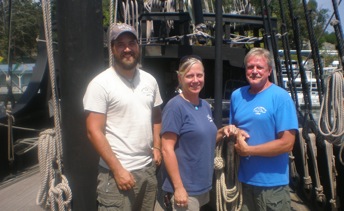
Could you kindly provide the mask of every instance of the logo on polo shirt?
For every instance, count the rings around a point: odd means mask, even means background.
[[[260,115],[265,113],[268,111],[263,107],[257,107],[253,109],[253,111],[256,115]]]
[[[207,117],[209,121],[209,122],[213,122],[213,119],[212,118],[208,113]]]
[[[147,96],[153,96],[154,94],[153,95],[153,90],[148,87],[145,87],[141,89],[141,93]]]

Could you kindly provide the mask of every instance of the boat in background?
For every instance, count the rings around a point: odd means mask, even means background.
[[[283,73],[283,82],[284,86],[292,97],[291,90],[291,84],[294,83],[295,85],[296,91],[296,95],[298,99],[299,107],[304,108],[305,104],[304,91],[308,92],[310,96],[311,100],[311,106],[316,109],[320,108],[321,104],[320,103],[317,85],[316,80],[317,79],[313,77],[312,71],[304,71],[306,72],[307,80],[305,83],[309,84],[308,85],[309,90],[304,90],[302,87],[302,81],[300,75],[296,69],[294,72],[294,76],[296,76],[293,82],[289,80],[286,74],[287,73]]]
[[[14,96],[15,101],[17,102],[20,98],[27,88],[30,82],[32,74],[32,72],[35,66],[35,63],[26,63],[24,64],[19,64],[13,65],[12,74],[12,92]],[[0,107],[4,108],[8,92],[8,79],[9,81],[7,74],[9,68],[7,64],[0,64]],[[0,109],[1,113],[2,109]]]

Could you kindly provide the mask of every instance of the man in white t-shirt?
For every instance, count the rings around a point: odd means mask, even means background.
[[[161,164],[161,154],[160,150],[161,144],[159,135],[161,124],[161,111],[160,106],[162,102],[158,85],[154,77],[137,67],[140,55],[137,34],[134,28],[126,24],[113,24],[110,29],[109,37],[114,58],[114,65],[96,76],[89,84],[83,99],[84,109],[87,115],[86,122],[88,137],[100,157],[97,193],[98,210],[153,210],[157,189],[156,166]]]

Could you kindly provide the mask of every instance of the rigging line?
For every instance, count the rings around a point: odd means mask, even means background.
[[[319,128],[319,132],[323,135],[329,139],[328,141],[333,144],[343,144],[344,140],[339,140],[344,133],[344,111],[342,105],[344,101],[343,91],[342,89],[344,86],[343,74],[339,71],[337,71],[327,78],[327,86],[325,94],[325,100],[321,105],[320,114],[318,122]]]
[[[5,104],[8,104],[8,102],[11,102],[11,107],[12,109],[15,105],[15,101],[14,96],[12,90],[12,62],[13,56],[12,37],[12,0],[9,0],[8,3],[8,33],[7,31],[8,39],[8,63],[8,72],[6,76],[7,90],[7,95]]]
[[[282,42],[284,50],[285,62],[285,66],[287,74],[288,80],[287,84],[292,97],[296,105],[297,110],[300,116],[301,114],[302,116],[299,105],[299,101],[297,95],[295,80],[294,72],[293,68],[291,64],[291,60],[290,47],[288,37],[286,33],[287,33],[286,20],[285,14],[283,9],[282,0],[279,0],[280,10],[280,11],[282,18],[282,22],[281,31],[283,35],[282,36]]]
[[[321,33],[317,39],[319,41],[321,37],[324,33],[326,30],[328,26],[331,22],[333,17],[334,17],[335,13],[336,12],[333,12],[327,23],[324,28],[321,32]],[[340,0],[338,4],[338,6],[341,4],[342,0]]]
[[[135,24],[135,14],[134,10],[135,10],[134,6],[134,2],[133,1],[135,0],[131,0],[129,5],[127,6],[131,6],[131,14],[130,18],[129,25],[132,25],[134,28]],[[130,15],[130,10],[129,13]],[[130,22],[131,20],[131,24]]]
[[[321,32],[317,38],[317,42],[319,42],[320,38],[322,37],[326,30],[328,26],[331,22],[333,17],[334,17],[335,13],[336,12],[333,12],[327,23],[324,28]],[[305,61],[308,61],[309,57],[310,59],[310,54],[311,54],[310,52]],[[340,0],[338,4],[338,6],[340,5],[342,0]]]
[[[110,14],[110,21],[107,34],[108,47],[108,51],[109,67],[112,67],[113,65],[113,61],[111,45],[110,35],[112,24],[117,23],[117,14],[118,2],[119,1],[115,0],[115,5],[114,4],[114,0],[110,0],[109,10]],[[115,6],[115,8],[113,7]]]
[[[275,67],[273,70],[273,76],[272,81],[275,83],[282,84],[282,80],[281,71],[280,65],[278,65],[279,61],[278,53],[277,49],[276,34],[274,30],[272,28],[270,13],[268,5],[267,0],[261,0],[262,16],[263,21],[264,25],[266,44],[267,42],[267,47],[270,51],[274,57]]]
[[[328,174],[330,182],[329,181],[331,199],[329,201],[331,205],[332,208],[339,208],[337,202],[337,190],[336,177],[338,174],[336,170],[335,161],[335,157],[333,154],[333,145],[328,142],[325,139],[325,146],[327,158]]]
[[[133,0],[135,3],[135,10],[136,8],[135,13],[135,17],[136,25],[135,23],[136,32],[139,33],[139,11],[138,2],[137,0]],[[142,9],[141,11],[143,11]]]
[[[303,0],[303,5],[307,28],[310,40],[311,48],[312,49],[311,54],[312,55],[316,79],[317,88],[319,101],[321,104],[322,100],[322,96],[324,88],[324,82],[322,78],[323,74],[323,67],[320,61],[320,56],[319,52],[318,43],[315,37],[314,33],[314,29],[309,16],[309,11],[307,8],[307,4],[305,0]],[[320,81],[319,75],[320,74],[321,79]],[[303,62],[302,65],[304,65]]]
[[[6,20],[5,16],[6,12],[5,11],[5,5],[4,1],[1,1],[0,3],[2,4],[3,16],[3,31],[6,32],[6,25],[5,22],[6,24],[5,18]]]
[[[50,0],[43,0],[42,4],[45,38],[47,42],[46,44],[48,55],[48,60],[53,104],[54,112],[54,119],[55,129],[49,129],[40,133],[38,152],[39,155],[40,171],[42,183],[36,198],[36,203],[46,209],[50,206],[51,210],[56,210],[56,206],[58,206],[60,210],[71,210],[71,203],[72,194],[68,185],[68,181],[63,174],[62,157],[62,141],[60,121],[60,105],[58,99],[58,92],[56,84],[55,69],[52,40],[51,11],[51,4]],[[49,199],[47,196],[49,193]]]
[[[29,131],[40,132],[42,132],[42,130],[32,129],[33,128],[28,128],[16,126],[10,126],[14,129],[17,129]],[[0,126],[6,127],[10,127],[6,124],[0,123]]]
[[[337,39],[338,45],[338,51],[341,61],[342,67],[344,67],[344,51],[343,34],[343,30],[341,24],[339,24],[340,20],[340,14],[339,16],[338,6],[335,1],[336,0],[332,0],[334,12],[337,20],[333,22],[335,23],[331,24],[334,25],[335,33]]]
[[[44,22],[45,34],[45,38],[47,41],[47,46],[46,44],[48,55],[48,63],[50,72],[50,76],[52,91],[52,97],[54,112],[54,124],[56,132],[57,145],[59,145],[58,149],[62,149],[62,139],[60,123],[61,123],[60,118],[60,105],[59,103],[56,83],[55,68],[55,64],[53,58],[53,47],[52,42],[53,38],[52,34],[51,17],[51,3],[49,0],[47,1],[42,1],[42,8],[44,12]],[[57,155],[59,160],[62,159],[62,151],[58,151]],[[59,165],[60,170],[62,170],[62,166]]]
[[[15,105],[15,101],[14,96],[12,90],[12,64],[13,50],[11,40],[12,40],[11,36],[12,26],[12,0],[9,0],[8,11],[9,9],[8,20],[8,74],[6,75],[7,91],[7,95],[5,104],[6,108],[7,121],[9,126],[8,127],[7,134],[8,134],[7,138],[8,144],[8,151],[7,158],[8,156],[9,165],[12,166],[14,161],[14,153],[13,136],[13,132],[12,128],[14,120],[14,118],[12,114],[12,110]]]
[[[303,95],[305,107],[305,113],[304,118],[306,122],[308,120],[307,116],[308,117],[313,121],[314,121],[313,115],[311,111],[312,110],[312,106],[310,97],[309,88],[309,84],[305,82],[307,81],[304,67],[302,63],[301,52],[300,33],[300,29],[298,19],[294,16],[292,5],[290,1],[291,0],[287,0],[290,4],[289,5],[290,16],[292,20],[292,26],[294,33],[294,40],[296,47],[297,56],[299,65],[301,80]]]

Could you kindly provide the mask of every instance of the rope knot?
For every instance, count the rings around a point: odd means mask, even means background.
[[[215,157],[214,160],[214,168],[215,170],[219,170],[223,169],[225,165],[224,162],[223,158],[221,157]]]
[[[70,210],[70,205],[72,198],[72,193],[70,188],[69,187],[67,178],[63,175],[62,174],[62,179],[61,183],[55,185],[54,187],[55,179],[53,179],[50,181],[50,185],[49,194],[50,198],[51,206],[55,207],[54,201],[55,202],[57,202],[57,207],[58,205],[59,210],[66,210],[63,208],[67,208],[67,210]]]
[[[46,130],[40,133],[39,136],[45,136],[43,135],[47,136],[45,135],[55,136],[55,130],[53,129],[46,129]]]

